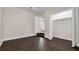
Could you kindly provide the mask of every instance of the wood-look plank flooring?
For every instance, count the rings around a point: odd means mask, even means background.
[[[78,51],[79,49],[79,48],[72,48],[72,42],[70,41],[59,39],[55,38],[51,40],[46,39],[38,36],[32,36],[34,37],[30,37],[18,39],[14,40],[4,41],[1,47],[0,46],[0,51]]]

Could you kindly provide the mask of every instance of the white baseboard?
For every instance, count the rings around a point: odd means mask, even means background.
[[[63,37],[57,36],[53,36],[59,38],[66,40],[72,41],[72,39]]]
[[[3,42],[3,39],[0,43],[0,48]]]
[[[47,37],[47,39],[52,40],[52,38],[50,39],[49,36],[45,36],[46,39]]]
[[[76,46],[79,47],[79,45]]]
[[[72,41],[72,47],[75,47],[76,45],[77,44]]]
[[[77,47],[79,47],[79,44],[77,42]]]
[[[49,39],[49,37],[45,35],[46,36],[44,37]]]
[[[16,37],[4,39],[4,41],[11,40],[12,40],[25,37],[35,36],[37,34],[33,34],[25,36]]]

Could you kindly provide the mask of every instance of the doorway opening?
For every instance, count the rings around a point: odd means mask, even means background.
[[[36,16],[35,19],[35,34],[38,36],[44,37],[45,36],[44,32],[45,34],[45,21],[43,17],[40,17]]]

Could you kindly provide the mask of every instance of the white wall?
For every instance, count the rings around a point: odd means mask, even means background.
[[[4,34],[3,32],[4,38],[4,40],[6,40],[18,38],[30,36],[35,35],[34,21],[35,14],[25,10],[18,8],[13,8],[9,7],[11,8],[4,8],[4,14],[3,12],[4,16],[3,18],[4,22],[4,26],[3,30],[4,28]]]
[[[72,10],[68,10],[54,15],[52,15],[52,20],[57,20],[65,18],[69,18],[72,17]]]
[[[0,6],[0,47],[2,43],[2,8]]]
[[[72,28],[72,18],[65,18],[67,19],[54,20],[53,23],[53,33],[54,37],[62,38],[63,39],[72,40],[72,30],[71,32]]]

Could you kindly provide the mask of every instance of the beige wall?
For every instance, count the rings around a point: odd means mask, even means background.
[[[30,36],[35,35],[34,21],[35,14],[25,10],[18,8],[4,8],[4,12],[3,16],[4,16],[3,18],[4,22],[4,31],[3,36],[4,34],[4,40],[7,40],[17,38]]]

